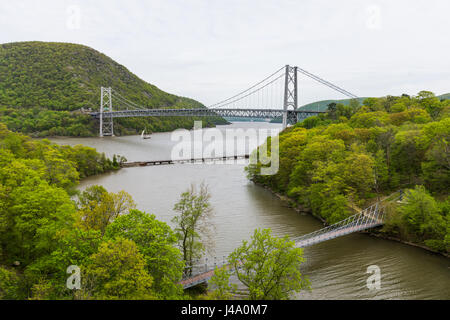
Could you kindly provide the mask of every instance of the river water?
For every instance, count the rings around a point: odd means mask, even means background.
[[[205,182],[209,187],[215,214],[213,221],[216,227],[215,248],[215,256],[222,257],[228,254],[245,239],[249,239],[255,228],[270,228],[275,235],[299,236],[316,230],[322,227],[321,223],[310,215],[298,213],[287,207],[269,191],[248,181],[244,171],[247,159],[219,164],[183,164],[128,168],[114,172],[88,178],[82,181],[79,188],[83,189],[91,185],[98,184],[113,192],[125,190],[132,195],[139,209],[156,215],[158,219],[169,223],[174,215],[173,207],[182,192],[187,190],[191,183]],[[305,260],[301,272],[309,277],[312,290],[299,293],[295,297],[299,299],[450,299],[450,259],[430,253],[422,249],[387,240],[380,239],[364,234],[352,234],[303,249]],[[170,159],[173,148],[180,145],[180,141],[171,141],[171,133],[155,133],[150,140],[144,140],[137,136],[98,138],[57,138],[51,139],[54,143],[71,145],[82,144],[93,147],[109,156],[120,153],[130,161],[161,160]],[[247,130],[260,129],[273,134],[280,129],[280,125],[265,123],[235,123],[228,126],[218,126],[219,132],[223,134],[223,141],[214,140],[220,148],[236,138],[227,135],[228,131],[240,128]],[[381,288],[373,290],[367,288],[367,280],[372,274],[367,272],[367,268],[372,265],[380,267],[381,281]],[[226,154],[246,153],[246,150],[231,150],[227,147]],[[193,142],[193,149],[198,150],[198,146]]]

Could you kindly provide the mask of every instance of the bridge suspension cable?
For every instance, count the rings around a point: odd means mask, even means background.
[[[349,97],[354,99],[359,97],[341,88],[336,85],[332,84],[332,83],[321,78],[301,68],[297,67],[297,72],[299,72],[307,76],[308,77],[313,79],[324,85],[329,87]]]
[[[230,107],[228,106],[233,105],[236,103],[255,94],[259,94],[264,89],[278,80],[285,76],[284,73],[279,75],[279,76],[255,90],[249,92],[247,91],[248,93],[240,97],[219,106],[217,106],[214,108]],[[263,100],[260,101],[260,99],[259,95],[254,96],[256,101],[251,102],[256,106],[261,107],[262,103],[263,105]],[[246,108],[247,105],[242,106]]]
[[[125,98],[121,95],[116,90],[112,88],[111,91],[112,95],[112,99],[113,98],[125,105],[125,106],[130,108],[133,109],[140,109],[145,110],[143,109],[148,109],[148,107],[140,106],[133,102]]]
[[[283,95],[285,83],[281,81],[277,83],[277,81],[286,76],[286,70],[296,70],[296,72],[306,76],[352,99],[358,98],[358,96],[304,69],[297,67],[285,69],[285,67],[282,67],[267,77],[241,92],[221,101],[211,105],[207,108],[243,108],[262,109],[262,106],[268,106],[269,109],[279,109],[284,107]]]
[[[284,70],[285,67],[282,67],[262,80],[253,85],[245,90],[238,93],[228,98],[221,101],[208,106],[208,108],[212,108],[235,107],[237,102],[241,101],[246,100],[245,103],[241,103],[240,107],[248,106],[252,105],[256,110],[256,107],[261,108],[261,106],[267,104],[270,108],[269,101],[269,94],[273,95],[274,91],[273,90],[269,90],[268,86],[273,85],[276,81],[280,79],[285,75]]]

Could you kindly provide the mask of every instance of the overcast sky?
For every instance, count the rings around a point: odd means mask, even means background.
[[[0,0],[0,43],[35,40],[79,43],[89,46],[104,53],[126,67],[141,78],[168,92],[196,99],[208,105],[241,91],[286,64],[297,65],[334,83],[359,96],[379,96],[405,93],[414,94],[424,89],[440,94],[450,92],[450,0],[391,0],[387,1],[343,0],[338,1],[312,0],[253,0],[173,0],[147,1],[129,0],[125,1],[103,0],[88,1],[42,0]],[[304,78],[300,80],[301,105],[314,100],[343,97]]]

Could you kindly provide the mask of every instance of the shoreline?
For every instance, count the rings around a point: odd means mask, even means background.
[[[437,251],[423,245],[411,242],[395,237],[383,234],[378,231],[372,230],[364,230],[357,233],[365,234],[381,239],[398,242],[406,245],[422,249],[431,253],[445,257],[450,259],[450,255],[446,253]],[[284,203],[290,208],[301,214],[308,214],[321,221],[324,226],[327,226],[326,222],[323,218],[313,214],[310,209],[301,206],[297,204],[294,200],[287,196],[274,191],[270,188],[264,185],[259,184],[253,181],[252,182],[256,185],[260,186],[269,191]]]

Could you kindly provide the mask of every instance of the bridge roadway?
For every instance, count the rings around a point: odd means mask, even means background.
[[[289,120],[301,120],[325,112],[317,111],[308,111],[299,109],[295,110],[265,109],[256,109],[236,108],[232,109],[228,108],[197,108],[195,109],[147,109],[127,110],[123,110],[100,112],[91,112],[90,115],[95,118],[99,118],[102,116],[106,118],[143,117],[154,116],[152,117],[171,116],[202,117],[230,117],[253,118],[260,118],[271,119],[283,117],[286,112]]]

